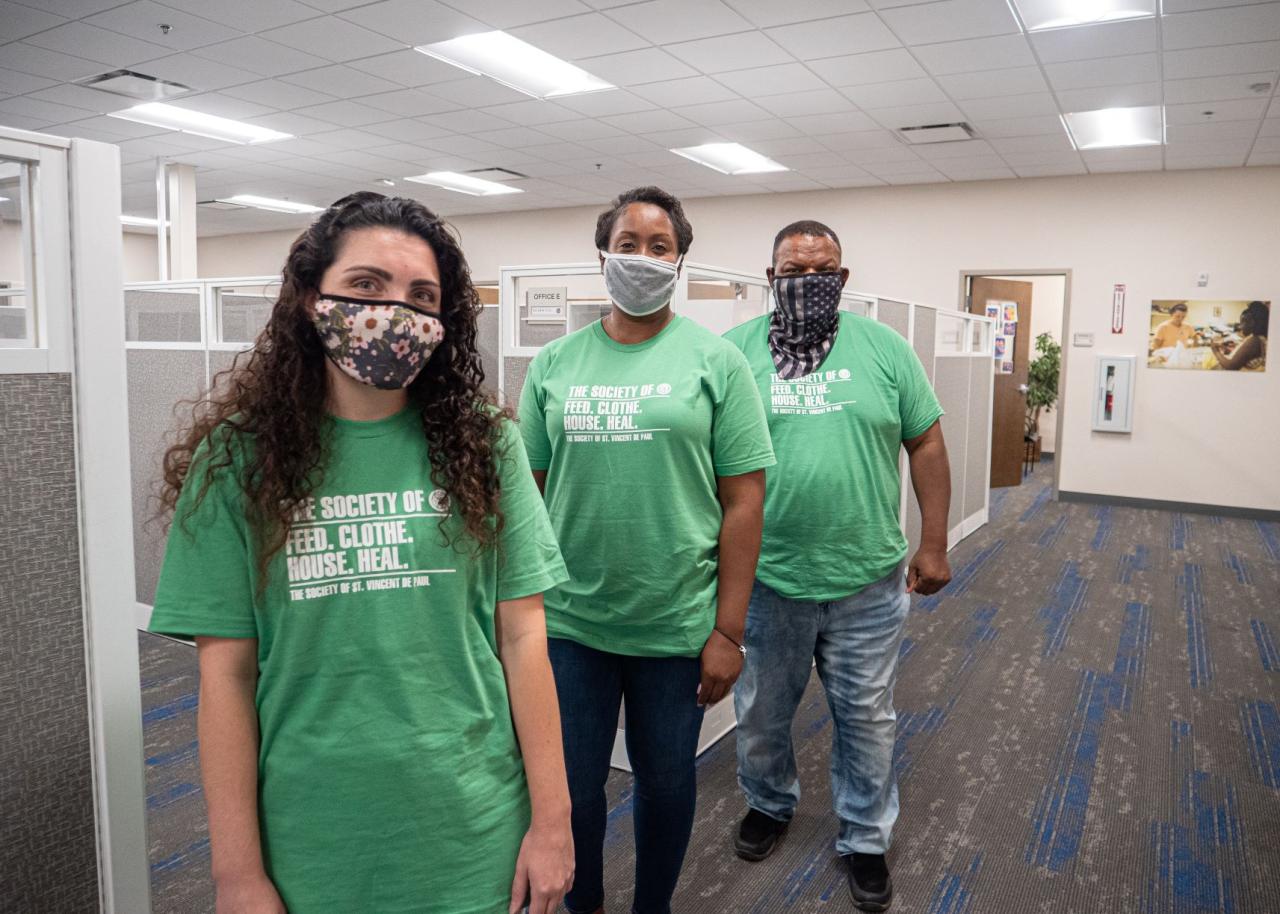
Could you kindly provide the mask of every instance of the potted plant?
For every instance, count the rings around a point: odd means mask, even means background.
[[[1041,333],[1036,339],[1035,346],[1037,355],[1029,364],[1025,425],[1027,441],[1034,442],[1036,460],[1040,456],[1039,433],[1039,420],[1042,409],[1053,408],[1058,398],[1058,386],[1061,364],[1061,346],[1047,333]]]

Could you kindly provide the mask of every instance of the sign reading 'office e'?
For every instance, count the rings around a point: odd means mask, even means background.
[[[526,290],[527,320],[531,323],[561,323],[565,320],[567,301],[567,287],[539,287]]]

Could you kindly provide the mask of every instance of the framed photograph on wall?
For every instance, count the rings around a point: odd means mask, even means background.
[[[1218,370],[1256,372],[1265,371],[1271,302],[1264,300],[1204,300],[1167,299],[1152,301],[1148,347],[1148,368],[1207,371]]]

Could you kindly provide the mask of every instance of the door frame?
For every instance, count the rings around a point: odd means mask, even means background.
[[[1060,447],[1055,454],[1052,487],[1052,497],[1056,500],[1059,494],[1062,469],[1063,438],[1068,366],[1068,334],[1073,276],[1071,268],[1047,268],[1043,269],[1016,269],[964,270],[960,271],[958,301],[960,310],[968,311],[968,286],[970,278],[998,276],[1025,277],[1060,275],[1064,277],[1064,293],[1062,309],[1062,324],[1060,332],[1060,342],[1062,353],[1059,381],[1059,396],[1056,408],[1056,439]]]

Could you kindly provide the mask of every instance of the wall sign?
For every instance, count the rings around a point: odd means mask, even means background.
[[[537,287],[526,290],[526,302],[528,313],[527,322],[532,323],[563,323],[566,317],[567,287]]]
[[[1114,334],[1119,334],[1123,332],[1124,326],[1124,313],[1126,284],[1115,284],[1113,292],[1113,303],[1111,332]]]

